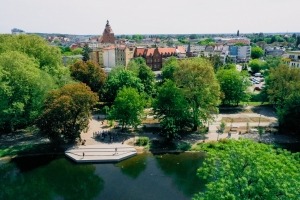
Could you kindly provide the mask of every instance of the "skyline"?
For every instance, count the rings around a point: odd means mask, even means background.
[[[272,33],[300,32],[300,27],[296,27],[298,17],[297,14],[300,3],[298,0],[288,0],[284,1],[278,0],[269,1],[265,0],[226,0],[228,1],[216,0],[207,1],[201,0],[190,0],[187,4],[177,0],[170,3],[154,0],[149,3],[141,3],[136,0],[131,0],[120,2],[113,0],[109,2],[99,2],[99,0],[73,0],[70,4],[66,1],[53,0],[49,1],[31,0],[0,0],[0,33],[11,33],[11,28],[18,28],[30,33],[55,33],[85,35],[101,35],[104,29],[107,20],[109,20],[112,28],[116,35],[129,34],[186,34],[235,33],[239,29],[241,34],[246,33],[257,33],[259,32]]]

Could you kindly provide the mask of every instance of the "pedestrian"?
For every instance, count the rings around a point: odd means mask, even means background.
[[[115,148],[115,156],[117,153],[117,148]]]
[[[83,159],[85,155],[85,154],[83,151]]]

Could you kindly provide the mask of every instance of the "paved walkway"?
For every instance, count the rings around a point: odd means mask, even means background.
[[[92,145],[82,145],[70,148],[65,153],[65,155],[74,161],[77,162],[81,163],[86,162],[118,162],[125,159],[133,156],[137,154],[137,153],[136,149],[128,145],[112,144],[106,144],[100,143],[102,144]]]

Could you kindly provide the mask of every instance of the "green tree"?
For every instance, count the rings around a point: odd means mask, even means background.
[[[217,141],[219,140],[219,135],[224,133],[226,127],[226,123],[223,121],[221,121],[220,127],[219,127]]]
[[[261,58],[264,54],[263,48],[262,50],[260,47],[256,46],[257,47],[252,47],[251,50],[251,58],[253,59],[257,59]]]
[[[176,71],[174,75],[177,86],[182,89],[186,98],[188,101],[192,111],[193,121],[193,130],[197,130],[198,126],[208,121],[213,118],[213,114],[217,113],[218,111],[217,105],[219,104],[220,92],[220,86],[215,76],[213,68],[211,62],[205,59],[201,58],[196,58],[190,59],[183,60],[179,63],[180,67]]]
[[[91,114],[91,110],[93,106],[97,103],[98,99],[97,95],[91,91],[89,87],[82,83],[77,83],[75,84],[68,84],[61,88],[57,90],[50,92],[46,100],[43,113],[40,117],[37,122],[37,126],[40,128],[40,132],[48,137],[51,141],[56,143],[65,142],[74,142],[78,138],[80,138],[80,133],[88,127],[89,118]]]
[[[223,61],[222,63],[221,59],[219,55],[211,55],[209,58],[210,62],[211,61],[215,71],[216,73],[223,65]]]
[[[295,91],[286,98],[285,103],[282,108],[279,108],[278,111],[279,122],[281,126],[282,129],[288,130],[295,133],[300,134],[300,123],[299,125],[300,117],[300,94],[299,92],[300,86],[297,91]]]
[[[256,73],[261,71],[264,66],[264,61],[262,61],[258,59],[253,59],[255,60],[251,60],[249,64],[249,66],[251,69],[252,73]]]
[[[248,140],[226,140],[215,145],[207,144],[203,147],[208,152],[208,156],[205,160],[202,166],[197,171],[198,176],[207,181],[205,192],[194,196],[195,200],[200,200],[222,199],[227,200],[232,199],[249,199],[258,200],[262,199],[283,200],[299,199],[300,193],[300,179],[299,170],[300,166],[299,159],[299,154],[293,154],[285,150],[275,149],[272,146]]]
[[[296,48],[299,48],[300,42],[300,35],[298,35],[296,41]]]
[[[285,101],[288,97],[299,89],[300,77],[300,69],[296,68],[292,68],[286,65],[281,65],[276,68],[269,69],[271,70],[270,71],[268,78],[266,80],[266,89],[270,103],[274,104],[277,108],[280,108],[285,105]]]
[[[85,61],[78,61],[76,62],[70,66],[71,76],[75,79],[88,85],[91,89],[91,90],[95,92],[99,92],[102,88],[106,79],[106,75],[104,71],[100,66],[95,63],[91,61],[83,62]]]
[[[122,127],[122,129],[126,128],[126,126],[134,126],[134,127],[138,126],[141,122],[141,120],[143,113],[145,101],[143,96],[139,94],[137,90],[133,88],[127,88],[125,87],[120,90],[119,91],[111,109],[110,114],[109,114],[111,119],[119,121]]]
[[[0,125],[1,129],[8,131],[12,131],[16,129],[32,123],[41,113],[44,99],[47,92],[48,91],[56,87],[54,80],[50,75],[40,69],[35,59],[29,57],[25,54],[17,52],[6,52],[0,54]]]
[[[163,81],[166,81],[168,79],[174,81],[174,73],[179,66],[178,59],[177,61],[176,57],[172,57],[168,58],[163,64],[162,71],[162,77]]]
[[[217,72],[217,78],[220,84],[222,96],[222,104],[227,105],[233,105],[231,104],[237,105],[242,101],[248,101],[250,97],[250,96],[247,92],[247,87],[250,85],[247,77],[245,74],[238,71],[234,68],[235,69],[222,69]]]
[[[70,83],[71,80],[69,72],[69,69],[63,66],[62,62],[60,49],[57,47],[51,46],[42,38],[38,36],[34,35],[0,35],[0,54],[4,52],[13,51],[17,51],[27,55],[30,57],[35,59],[40,69],[49,74],[53,77],[56,83],[61,86],[65,85],[66,83]]]
[[[134,72],[141,81],[144,86],[144,91],[147,95],[151,97],[154,92],[155,87],[155,75],[151,68],[147,66],[145,61],[143,58],[139,57],[140,58],[136,58],[130,61],[128,68],[129,70]]]
[[[88,44],[85,44],[82,50],[82,56],[83,56],[82,60],[85,62],[89,60],[90,60],[90,58],[89,54],[92,50],[89,48]]]
[[[124,87],[129,87],[137,89],[138,92],[141,93],[144,91],[144,86],[141,81],[134,73],[123,68],[119,70],[114,73],[110,73],[105,84],[104,89],[104,99],[109,102],[113,102],[117,95],[118,91]]]
[[[159,119],[162,129],[162,133],[161,131],[162,136],[169,140],[171,140],[177,137],[183,129],[187,127],[191,127],[191,115],[188,102],[185,98],[184,93],[170,80],[168,80],[159,88],[157,96],[153,103],[153,108],[155,115]]]

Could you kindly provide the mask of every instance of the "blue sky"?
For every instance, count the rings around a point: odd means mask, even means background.
[[[109,20],[115,34],[176,34],[199,33],[235,33],[239,29],[241,33],[266,32],[300,32],[299,20],[300,18],[300,0],[188,0],[182,1],[176,0],[154,0],[150,1],[132,0],[109,0],[109,1],[97,0],[0,0],[0,33],[10,33],[12,28],[20,28],[27,32],[61,33],[78,34],[102,34],[107,19]]]

